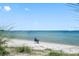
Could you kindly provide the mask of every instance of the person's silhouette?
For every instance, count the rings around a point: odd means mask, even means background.
[[[36,38],[34,38],[34,41],[39,44],[39,40]]]

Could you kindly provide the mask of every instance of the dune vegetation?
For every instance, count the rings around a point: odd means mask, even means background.
[[[0,54],[1,56],[6,55],[10,54],[9,53],[6,49],[7,48],[6,43],[9,41],[4,39],[5,37],[5,30],[0,30]]]

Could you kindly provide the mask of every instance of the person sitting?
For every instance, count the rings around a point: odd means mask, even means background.
[[[39,40],[36,38],[34,38],[34,41],[38,44],[39,44]]]

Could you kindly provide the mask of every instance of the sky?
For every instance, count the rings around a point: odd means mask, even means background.
[[[79,13],[77,12],[72,11],[74,10],[74,8],[67,5],[68,4],[60,3],[0,3],[0,26],[4,26],[3,25],[5,26],[10,25],[8,26],[13,27],[12,30],[79,30],[79,19],[78,21],[79,17],[78,19]]]

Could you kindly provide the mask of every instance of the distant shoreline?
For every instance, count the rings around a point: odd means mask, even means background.
[[[4,30],[7,31],[54,31],[52,32],[58,31],[56,32],[62,31],[66,31],[70,32],[75,31],[79,31],[79,30]],[[0,29],[0,31],[1,31],[1,30]]]

